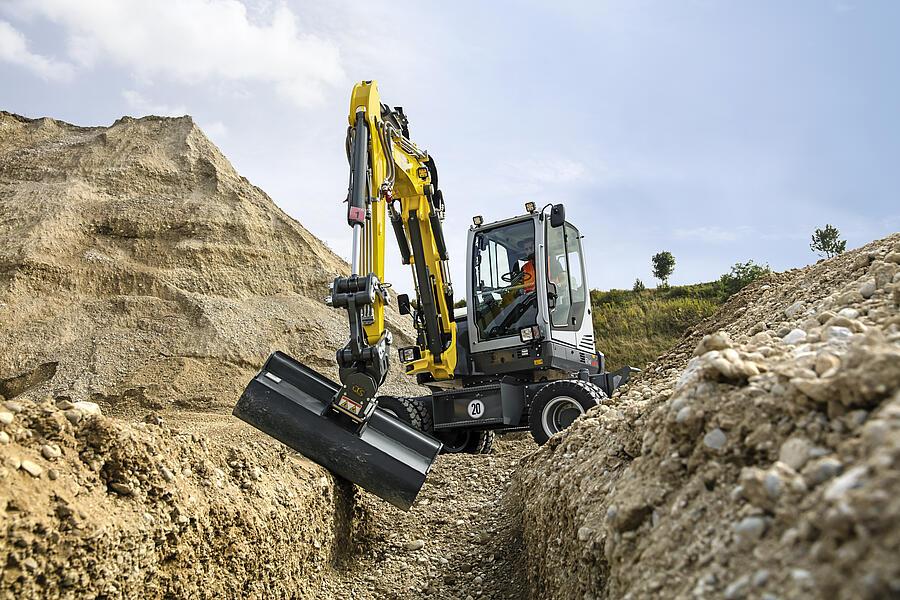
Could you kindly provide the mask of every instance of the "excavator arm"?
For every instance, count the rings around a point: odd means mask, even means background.
[[[332,406],[357,423],[365,423],[375,408],[375,395],[388,374],[391,337],[385,326],[384,309],[390,298],[384,279],[386,227],[389,220],[396,237],[403,263],[412,266],[416,295],[413,312],[418,335],[416,346],[404,349],[406,374],[426,374],[436,381],[452,378],[456,365],[456,326],[452,317],[453,292],[448,269],[448,254],[442,228],[444,209],[443,195],[437,186],[437,169],[432,158],[408,139],[407,119],[400,108],[391,109],[382,104],[374,81],[364,81],[355,85],[351,96],[347,142],[350,176],[347,203],[347,221],[352,230],[351,275],[334,279],[329,299],[332,306],[346,308],[349,316],[350,340],[336,355],[342,386]]]

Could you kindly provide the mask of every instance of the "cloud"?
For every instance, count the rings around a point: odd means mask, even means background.
[[[20,66],[30,70],[43,79],[55,81],[69,81],[75,73],[72,65],[33,53],[29,50],[27,40],[23,34],[6,21],[0,21],[0,60]]]
[[[182,116],[188,114],[188,110],[183,105],[172,106],[164,104],[160,104],[152,102],[136,91],[132,90],[123,90],[122,95],[130,108],[136,112],[135,116],[153,115],[162,116]]]
[[[213,121],[213,122],[200,123],[200,127],[207,136],[214,141],[224,139],[228,134],[228,127],[221,121]]]
[[[530,159],[521,161],[515,165],[515,170],[525,178],[537,183],[550,184],[571,183],[585,178],[587,170],[584,164],[564,157],[547,157],[539,159]]]
[[[724,228],[717,226],[701,226],[693,228],[683,228],[675,229],[673,233],[675,238],[681,240],[688,240],[712,243],[732,242],[745,237],[752,232],[752,228],[745,226],[741,226],[734,228]]]
[[[137,78],[146,80],[157,78],[192,84],[213,81],[239,82],[273,85],[279,94],[296,105],[304,107],[321,103],[328,88],[343,83],[345,76],[337,46],[332,42],[302,29],[299,19],[286,5],[280,3],[270,10],[255,11],[251,19],[244,4],[236,0],[180,0],[176,2],[148,2],[141,0],[11,0],[10,14],[44,17],[63,28],[70,59],[86,70],[105,62],[131,70]]]

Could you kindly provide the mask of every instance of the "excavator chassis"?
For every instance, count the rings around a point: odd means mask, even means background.
[[[234,415],[311,459],[323,467],[373,493],[402,510],[408,510],[412,505],[433,463],[441,449],[441,443],[376,408],[369,420],[360,428],[331,409],[331,402],[342,386],[279,351],[270,356],[260,372],[249,383],[233,411]]]

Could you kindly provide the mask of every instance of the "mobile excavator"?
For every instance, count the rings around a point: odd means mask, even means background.
[[[325,300],[330,306],[348,311],[350,339],[336,354],[340,384],[276,350],[246,387],[234,410],[235,415],[328,469],[402,509],[409,510],[439,452],[489,453],[495,431],[528,430],[541,445],[628,380],[630,367],[609,374],[593,339],[590,301],[579,230],[566,220],[562,203],[542,207],[526,202],[524,214],[491,223],[476,215],[468,232],[465,308],[455,310],[443,224],[446,207],[433,157],[411,141],[404,109],[382,104],[375,81],[362,81],[352,90],[346,146],[350,169],[346,218],[352,232],[350,276],[336,276]],[[384,278],[386,229],[392,227],[403,263],[412,267],[415,296],[397,295],[398,312],[411,317],[417,333],[416,344],[397,350],[404,372],[431,391],[428,395],[412,398],[377,395],[388,373],[392,336],[385,326],[385,307],[391,299]]]

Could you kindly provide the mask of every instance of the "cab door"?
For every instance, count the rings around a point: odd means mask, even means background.
[[[547,288],[551,334],[551,339],[577,348],[582,338],[591,333],[592,326],[588,318],[589,296],[584,270],[581,236],[576,228],[568,222],[559,227],[552,227],[546,222]]]

